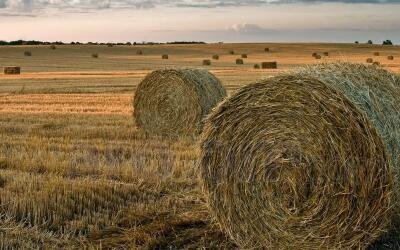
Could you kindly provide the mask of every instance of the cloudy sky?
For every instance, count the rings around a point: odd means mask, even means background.
[[[105,42],[146,41],[158,41],[193,40],[211,42],[223,41],[228,42],[291,42],[295,41],[304,42],[347,42],[373,40],[380,43],[387,38],[400,44],[400,0],[248,0],[242,1],[230,0],[58,0],[0,0],[0,40],[33,39],[51,41],[59,40],[66,41],[101,41]]]

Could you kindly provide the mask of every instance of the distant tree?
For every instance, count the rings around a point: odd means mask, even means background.
[[[373,41],[372,40],[368,40],[367,44],[368,43],[369,44],[373,44]]]
[[[131,46],[133,44],[131,42],[127,42],[126,45]]]
[[[385,40],[387,41],[383,41],[383,45],[393,45],[392,41],[390,40]]]

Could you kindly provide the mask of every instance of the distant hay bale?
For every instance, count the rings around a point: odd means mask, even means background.
[[[51,51],[52,50],[55,50],[56,48],[56,46],[54,44],[50,46]]]
[[[265,47],[264,52],[270,52],[270,48],[266,48]]]
[[[217,60],[219,60],[219,55],[214,55],[213,54],[212,59]]]
[[[376,66],[380,66],[380,62],[376,61],[372,63],[372,64]]]
[[[242,53],[241,58],[248,58],[248,55],[247,54],[243,54]]]
[[[212,65],[211,64],[211,60],[205,59],[203,61],[203,65],[206,66]]]
[[[241,249],[364,249],[392,227],[391,222],[399,219],[399,181],[396,177],[399,169],[400,145],[400,78],[380,68],[361,64],[337,63],[310,66],[246,86],[220,104],[206,119],[201,141],[201,153],[199,165],[208,203],[212,213],[220,225]]]
[[[19,75],[21,72],[21,68],[17,66],[8,66],[4,67],[4,74],[9,75]]]
[[[394,56],[392,55],[390,55],[386,58],[389,60],[394,60]]]
[[[224,99],[226,95],[226,91],[221,82],[213,75],[206,70],[186,69],[176,70],[170,69],[168,70],[158,70],[151,73],[140,83],[136,91],[134,99],[134,115],[137,126],[150,135],[157,135],[172,138],[182,136],[191,136],[200,133],[204,116],[208,114],[218,103]]]
[[[162,54],[162,59],[169,59],[169,55],[165,54],[163,56]]]
[[[262,62],[261,67],[263,69],[277,69],[277,62],[275,61],[271,62]]]
[[[323,55],[325,56],[329,56],[329,52],[324,52]]]
[[[237,59],[236,60],[236,64],[239,65],[245,64],[244,63],[243,59],[239,58]]]
[[[380,56],[380,52],[374,52],[374,56]]]
[[[99,57],[98,53],[93,53],[92,56],[92,58],[98,58]]]
[[[230,53],[228,54],[234,55],[236,53],[232,50],[228,52]]]
[[[254,69],[260,69],[260,65],[258,64],[254,64]]]
[[[367,58],[366,62],[369,63],[373,63],[373,59],[371,58]]]
[[[24,54],[24,56],[32,56],[32,53],[29,51],[25,51]]]
[[[322,57],[322,56],[318,54],[313,58],[317,59],[321,59]]]
[[[136,53],[138,55],[143,55],[143,51],[141,50],[137,50]]]
[[[314,58],[319,54],[315,52],[313,54],[312,52],[312,57],[314,57]]]

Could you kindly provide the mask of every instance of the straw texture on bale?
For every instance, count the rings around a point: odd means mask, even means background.
[[[162,54],[162,59],[169,59],[169,55],[165,54],[163,56]]]
[[[201,146],[200,170],[210,209],[220,225],[241,248],[294,249],[364,249],[383,234],[397,218],[397,174],[400,151],[400,81],[398,77],[379,68],[360,64],[340,63],[315,65],[246,86],[220,104],[207,118],[202,135]]]
[[[214,55],[213,54],[212,59],[217,60],[219,60],[219,55]]]
[[[4,67],[4,74],[9,75],[17,75],[21,73],[21,68],[16,66],[6,66],[8,67]]]
[[[277,62],[273,61],[275,62],[262,62],[261,67],[264,69],[277,69]]]
[[[237,60],[236,58],[236,63],[237,65],[241,65],[245,63],[244,62],[243,59],[238,58]]]
[[[368,63],[373,63],[373,59],[371,58],[369,58],[365,61]]]
[[[165,70],[158,70],[151,73],[140,83],[136,91],[134,99],[134,116],[137,126],[150,135],[156,135],[173,138],[174,137],[195,135],[201,132],[202,125],[202,121],[207,114],[220,102],[226,97],[226,91],[221,82],[212,74],[205,70],[189,69],[181,69],[179,70],[171,69]]]
[[[211,64],[211,60],[205,59],[203,61],[203,65],[206,66],[212,65]]]

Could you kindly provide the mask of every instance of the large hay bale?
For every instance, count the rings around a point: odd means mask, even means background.
[[[372,64],[375,66],[380,66],[380,62],[378,61],[374,61]]]
[[[242,53],[241,58],[248,58],[248,55],[247,54],[243,54]]]
[[[374,52],[374,56],[380,56],[380,52]]]
[[[390,55],[386,58],[389,60],[394,60],[394,56],[392,55]]]
[[[210,66],[211,64],[211,60],[205,59],[203,61],[203,65],[206,66]]]
[[[243,59],[239,58],[237,59],[236,60],[236,64],[239,65],[243,65],[244,63]]]
[[[260,69],[260,64],[254,64],[254,69]]]
[[[229,54],[234,55],[235,54],[234,50],[230,50],[229,53]]]
[[[316,59],[317,59],[317,60],[322,58],[322,56],[318,54],[317,55],[313,57]]]
[[[275,61],[271,62],[262,62],[261,67],[264,69],[277,69],[277,62]]]
[[[266,48],[265,47],[264,52],[270,52],[270,48]]]
[[[219,55],[214,55],[213,54],[212,59],[217,60],[219,60]]]
[[[19,75],[21,72],[21,68],[16,66],[8,66],[4,67],[4,74],[9,75]]]
[[[329,52],[324,52],[323,55],[325,56],[329,56]]]
[[[189,69],[184,69],[178,70],[171,69],[167,70],[158,70],[151,73],[140,83],[136,91],[134,99],[134,116],[138,127],[142,129],[148,134],[168,137],[189,136],[197,134],[201,131],[203,118],[226,96],[226,91],[221,82],[213,75],[207,71],[203,70]]]
[[[141,50],[137,50],[136,53],[138,55],[143,55],[143,51]]]
[[[92,56],[92,58],[98,58],[99,57],[98,53],[93,53]]]
[[[400,144],[400,79],[392,74],[376,67],[359,64],[339,63],[312,66],[246,86],[220,104],[206,120],[202,136],[200,170],[210,209],[220,225],[242,249],[364,249],[390,227],[390,220],[396,220],[398,186],[397,171],[399,166]]]
[[[371,58],[367,58],[366,62],[369,63],[373,63],[373,59]]]
[[[165,54],[163,56],[162,54],[162,59],[166,60],[169,59],[169,55]]]
[[[314,58],[319,54],[315,52],[313,54],[312,52],[312,57],[314,57]]]

